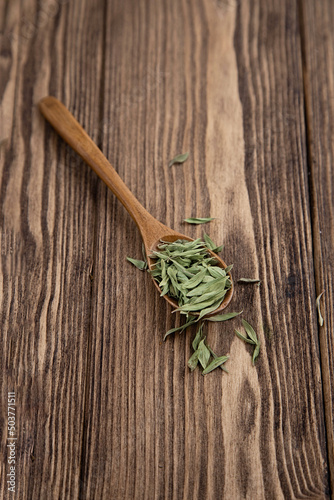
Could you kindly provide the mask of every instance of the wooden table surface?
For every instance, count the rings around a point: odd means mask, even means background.
[[[334,49],[334,3],[330,0],[140,0],[3,0],[0,4],[1,41],[0,64],[1,113],[0,118],[0,270],[1,498],[30,499],[328,499],[334,489],[333,416],[334,394],[333,273]],[[37,110],[37,101],[49,94],[61,100],[89,133],[142,204],[163,223],[195,238],[207,231],[216,242],[224,244],[223,260],[234,265],[233,278],[260,277],[261,287],[237,284],[229,311],[244,311],[243,317],[253,324],[263,345],[256,367],[252,367],[250,350],[234,333],[241,319],[208,326],[208,340],[219,354],[230,354],[227,374],[218,369],[203,378],[199,369],[191,373],[187,366],[194,330],[161,341],[165,331],[181,322],[156,292],[149,276],[126,263],[126,255],[141,259],[141,240],[137,228],[120,203],[81,159],[58,136]],[[9,440],[7,393],[15,392],[16,440]],[[9,456],[11,448],[15,454],[15,493],[8,492]],[[182,219],[193,216],[218,218],[206,226],[186,226]],[[188,162],[168,168],[169,159],[189,150]],[[325,325],[318,325],[315,299],[324,290],[321,307]]]

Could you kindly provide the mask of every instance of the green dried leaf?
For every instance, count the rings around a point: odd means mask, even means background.
[[[215,369],[219,367],[226,362],[229,358],[226,356],[219,356],[221,357],[217,357],[203,370],[202,375],[205,375],[209,373]]]
[[[136,267],[141,270],[145,270],[147,267],[147,263],[144,261],[131,258],[130,257],[126,257],[129,262],[131,263]]]
[[[235,329],[235,332],[238,337],[242,340],[250,344],[255,345],[257,344],[252,340],[242,335],[239,331]]]
[[[202,340],[203,322],[199,327],[196,333],[196,335],[192,343],[192,348],[193,346],[194,351],[196,351],[201,340]]]
[[[318,313],[318,322],[320,326],[323,326],[324,322],[324,320],[321,313],[320,306],[320,300],[323,294],[324,294],[324,290],[316,299],[316,305]]]
[[[190,302],[186,304],[185,304],[174,311],[174,312],[179,311],[185,313],[192,312],[196,312],[200,309],[211,307],[214,301],[215,300],[211,298],[201,303],[201,306],[197,303],[194,304]]]
[[[196,322],[196,318],[192,318],[192,319],[179,327],[176,327],[166,332],[163,338],[164,342],[166,340],[167,336],[178,331],[181,333],[188,327],[194,323]]]
[[[219,300],[223,297],[224,297],[226,292],[224,289],[218,296],[217,291],[210,292],[202,295],[190,298],[188,297],[186,298],[190,301],[187,303],[191,306],[197,306],[200,310],[203,306],[204,308],[203,304],[205,304],[205,307],[209,307]]]
[[[217,266],[209,266],[208,269],[209,274],[213,277],[216,278],[226,277],[226,273],[225,270]]]
[[[172,285],[172,286],[174,289],[175,294],[177,297],[180,295],[177,293],[181,291],[181,284],[178,283],[176,271],[174,268],[170,267],[167,268],[167,273],[171,281]]]
[[[241,278],[237,280],[239,281],[237,282],[248,283],[260,284],[262,282],[258,279],[245,278]]]
[[[224,245],[219,245],[221,246],[218,246],[212,249],[212,250],[214,253],[218,253],[222,251],[224,247]]]
[[[252,364],[255,365],[255,362],[258,356],[259,356],[261,343],[259,340],[253,352],[252,360]]]
[[[198,317],[198,320],[202,319],[205,316],[216,310],[218,308],[222,301],[223,296],[220,300],[215,303],[210,307],[205,308],[207,309],[202,309]]]
[[[215,253],[219,253],[223,248],[224,247],[223,245],[219,246],[216,245],[208,235],[204,233],[204,240],[206,244],[207,248],[208,248]]]
[[[217,247],[216,246],[210,237],[205,233],[204,234],[204,240],[207,246],[210,250],[214,250],[212,249]]]
[[[193,354],[188,361],[188,366],[192,372],[193,371],[194,371],[198,364],[199,356],[199,352],[197,349]]]
[[[189,156],[189,152],[187,152],[183,154],[180,154],[176,156],[168,163],[168,167],[170,167],[175,164],[181,164],[185,162],[188,158]]]
[[[200,341],[197,352],[198,350],[198,359],[200,363],[204,369],[207,367],[208,362],[210,358],[210,352],[204,342],[205,340],[205,338]]]
[[[208,321],[215,322],[220,322],[228,320],[233,318],[241,314],[243,311],[239,312],[233,312],[220,315],[218,315],[207,318]]]
[[[167,294],[168,294],[170,287],[169,283],[165,283],[167,284],[164,286],[160,295],[160,297],[162,297]]]
[[[258,339],[256,334],[253,328],[246,320],[242,319],[242,323],[245,329],[247,334],[250,338],[256,344],[258,343]]]
[[[147,264],[147,258],[145,248],[144,243],[142,243],[142,252],[143,258],[146,264]]]
[[[218,358],[218,357],[211,348],[210,346],[207,346],[211,354],[214,359]],[[226,366],[220,365],[221,370],[226,371],[224,372],[229,373],[227,369],[224,367]],[[226,357],[229,359],[229,356]]]
[[[232,270],[233,266],[233,264],[228,266],[224,269],[226,274],[230,272]]]
[[[247,334],[249,338],[244,337],[241,333],[236,330],[235,331],[235,332],[239,338],[246,342],[251,344],[254,345],[254,349],[252,359],[253,366],[259,354],[261,344],[257,337],[256,333],[252,327],[247,321],[243,320],[242,321],[243,325]]]
[[[191,224],[203,224],[213,221],[211,220],[215,220],[215,218],[207,217],[209,218],[190,218],[184,219],[184,222]]]
[[[227,277],[219,277],[221,278],[217,278],[213,281],[205,284],[202,284],[189,292],[187,294],[188,297],[202,296],[203,294],[208,293],[212,291],[220,291],[224,290],[226,285],[227,279]]]
[[[185,283],[184,286],[184,288],[188,289],[192,289],[198,286],[202,281],[204,277],[207,273],[207,269],[204,268],[204,269],[199,272]]]

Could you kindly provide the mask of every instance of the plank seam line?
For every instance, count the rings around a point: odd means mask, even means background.
[[[314,281],[317,295],[319,294],[321,277],[320,269],[317,266],[317,256],[321,254],[321,246],[316,229],[319,225],[318,214],[318,204],[317,193],[314,181],[314,176],[312,162],[314,155],[312,144],[313,131],[310,121],[310,115],[311,111],[308,97],[309,93],[306,48],[305,23],[304,14],[304,6],[302,0],[297,1],[300,32],[300,39],[302,70],[303,96],[304,119],[305,129],[306,155],[308,186],[310,213],[310,220],[312,240],[312,253],[314,268]],[[324,421],[326,444],[326,460],[328,468],[329,492],[331,499],[333,496],[332,485],[334,481],[334,464],[331,463],[330,456],[330,435],[331,421],[327,416],[328,410],[326,404],[325,392],[326,392],[324,377],[325,357],[321,344],[320,333],[320,327],[317,320],[317,327],[318,335],[317,335],[320,360],[320,367],[322,390],[322,399],[324,411]]]

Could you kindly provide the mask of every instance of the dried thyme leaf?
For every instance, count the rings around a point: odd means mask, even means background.
[[[205,294],[212,292],[216,292],[220,290],[224,290],[228,280],[226,276],[219,275],[215,280],[204,284],[201,284],[197,287],[188,292],[187,295],[189,297],[201,297]]]
[[[324,322],[324,320],[321,313],[320,306],[320,300],[323,294],[324,294],[324,290],[316,299],[316,305],[318,313],[318,322],[320,326],[323,326]]]
[[[255,362],[258,356],[260,351],[260,348],[261,344],[259,340],[253,352],[252,361],[253,365],[255,365]]]
[[[224,269],[224,270],[226,274],[230,272],[232,270],[233,266],[233,264],[228,266]]]
[[[202,339],[203,323],[202,323],[196,333],[196,335],[192,343],[192,348],[193,346],[194,351],[196,351],[200,342]]]
[[[216,247],[216,246],[211,238],[205,233],[204,234],[204,240],[207,246],[210,250],[214,250],[212,249]]]
[[[187,289],[192,289],[198,286],[203,281],[204,277],[207,273],[207,269],[205,268],[202,269],[202,270],[195,275],[185,283],[184,283],[183,287]]]
[[[206,368],[210,358],[210,352],[204,342],[205,340],[205,338],[200,341],[198,348],[196,352],[198,351],[198,359],[200,363],[204,369]]]
[[[226,362],[229,358],[226,356],[219,356],[221,357],[217,357],[203,370],[202,375],[205,375],[209,373],[215,369],[219,367]]]
[[[221,299],[220,299],[211,306],[206,308],[202,310],[201,311],[198,317],[198,321],[199,320],[205,316],[213,312],[218,308],[222,301]],[[226,289],[224,294],[225,295],[226,293]],[[224,297],[223,295],[222,299]]]
[[[223,269],[217,266],[210,266],[212,267],[208,267],[208,271],[211,276],[215,278],[217,278],[226,277],[226,273],[225,269]]]
[[[235,330],[235,332],[240,339],[244,341],[253,345],[254,345],[254,349],[252,357],[252,360],[253,366],[259,354],[260,350],[261,343],[258,339],[256,334],[253,328],[247,321],[243,320],[242,319],[242,323],[249,338],[246,337],[242,335],[239,331]]]
[[[217,308],[225,294],[227,290],[223,290],[219,295],[217,300],[216,297],[216,292],[214,297],[207,298],[207,300],[203,300],[204,296],[198,297],[198,301],[192,302],[187,303],[180,307],[173,312],[178,311],[182,313],[196,312],[201,311],[201,314],[205,310],[210,308],[216,305],[215,309]]]
[[[193,354],[188,361],[188,365],[191,371],[194,371],[198,364],[199,356],[199,352],[197,349]]]
[[[242,340],[250,344],[255,345],[257,344],[252,340],[242,335],[239,331],[235,329],[235,332],[238,337]]]
[[[188,327],[194,323],[196,322],[196,318],[192,318],[192,319],[179,327],[173,328],[166,332],[163,338],[164,342],[166,340],[167,336],[178,331],[181,333]]]
[[[233,318],[241,314],[242,314],[243,311],[239,312],[234,312],[228,313],[221,315],[217,315],[207,318],[208,321],[215,322],[220,322],[228,320]]]
[[[211,220],[215,220],[215,218],[208,217],[210,218],[190,218],[184,219],[184,222],[191,224],[203,224],[213,221]]]
[[[130,257],[126,257],[129,262],[131,263],[136,267],[141,270],[145,270],[147,267],[147,263],[144,261],[131,258]]]
[[[249,283],[259,284],[262,282],[258,279],[245,278],[242,278],[238,279],[238,282]]]
[[[219,246],[216,245],[208,235],[204,233],[204,240],[206,244],[207,248],[208,248],[215,253],[219,253],[223,248],[224,247],[223,245]]]
[[[218,358],[218,357],[210,347],[211,346],[207,346],[211,354],[214,359]],[[226,366],[220,365],[221,370],[226,371],[224,372],[229,373],[227,369],[224,367]],[[229,356],[225,356],[228,358],[229,360]]]
[[[247,321],[242,319],[242,323],[247,333],[251,340],[253,340],[254,344],[257,344],[258,342],[257,336],[253,328]]]
[[[187,152],[183,154],[180,154],[176,156],[168,163],[168,167],[170,167],[175,164],[177,163],[180,164],[184,163],[188,158],[189,156],[189,152]]]

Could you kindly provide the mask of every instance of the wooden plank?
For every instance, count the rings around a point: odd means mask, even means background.
[[[93,253],[95,210],[96,178],[60,141],[38,112],[36,104],[45,95],[54,94],[69,106],[96,140],[99,120],[99,81],[101,70],[103,10],[97,7],[95,1],[69,2],[65,0],[47,4],[31,0],[2,3],[4,34],[1,52],[1,138],[5,139],[1,148],[0,180],[1,184],[1,347],[0,351],[1,379],[1,457],[7,453],[7,391],[16,391],[16,498],[78,498],[80,485],[80,467],[83,433],[85,393],[86,361],[89,352],[91,281],[89,275]],[[15,498],[7,489],[8,464],[1,459],[0,498]]]
[[[274,0],[236,3],[209,0],[194,2],[135,2],[127,1],[108,3],[104,90],[103,149],[116,169],[145,207],[162,222],[193,237],[202,235],[202,228],[183,227],[183,216],[218,216],[208,230],[217,241],[225,241],[224,260],[235,263],[234,277],[261,276],[261,289],[239,286],[231,309],[244,309],[245,316],[256,327],[263,347],[257,368],[252,368],[248,349],[234,336],[233,325],[210,325],[208,338],[219,353],[231,352],[228,377],[219,370],[204,378],[199,372],[189,373],[185,363],[190,355],[190,336],[177,336],[162,344],[162,334],[178,320],[157,296],[149,277],[126,264],[125,255],[140,257],[140,239],[136,227],[113,196],[99,183],[92,313],[93,328],[87,425],[83,460],[81,498],[276,498],[328,498],[329,493],[317,322],[314,312],[315,291],[304,119],[301,47],[297,3]],[[181,167],[167,168],[169,158],[188,150],[191,158]]]
[[[334,6],[332,2],[323,0],[319,2],[301,2],[301,7],[304,48],[304,70],[306,111],[307,115],[309,155],[309,166],[312,207],[313,246],[314,250],[315,270],[317,295],[324,291],[321,301],[321,308],[324,319],[324,326],[319,328],[320,347],[328,448],[329,464],[331,475],[331,489],[334,493],[334,396],[334,337],[333,312],[334,296],[333,283],[334,243],[333,174],[334,145],[334,87],[333,83],[334,65]]]

